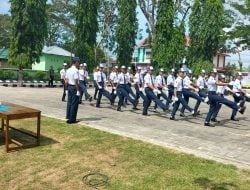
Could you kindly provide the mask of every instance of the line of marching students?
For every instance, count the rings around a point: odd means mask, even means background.
[[[236,73],[236,80],[234,81],[232,90],[228,87],[229,83],[226,83],[224,74],[217,76],[217,69],[210,70],[210,75],[207,79],[204,69],[200,71],[200,75],[195,84],[192,80],[192,71],[181,68],[178,70],[172,69],[170,74],[165,78],[164,73],[164,69],[159,69],[157,77],[152,76],[154,69],[151,65],[144,74],[141,67],[137,67],[135,75],[133,75],[130,67],[121,66],[120,71],[117,65],[112,70],[108,79],[105,73],[103,64],[101,64],[95,69],[94,76],[94,85],[95,89],[94,98],[96,101],[95,107],[100,108],[101,100],[103,96],[107,98],[112,106],[116,102],[118,102],[117,111],[122,111],[122,107],[127,105],[129,101],[133,105],[132,109],[138,110],[137,106],[140,98],[143,100],[143,107],[142,114],[146,116],[148,115],[148,110],[153,100],[154,103],[154,112],[159,106],[164,112],[169,111],[171,106],[172,108],[170,119],[175,121],[176,113],[180,107],[180,117],[185,117],[185,110],[187,110],[191,113],[193,117],[200,115],[199,107],[201,103],[208,104],[209,108],[204,124],[205,126],[212,127],[211,122],[218,122],[217,117],[221,107],[223,104],[232,109],[232,113],[230,119],[234,121],[239,121],[236,117],[237,111],[244,115],[245,109],[246,111],[245,101],[250,101],[249,95],[243,90],[241,85],[242,75],[240,72]],[[76,90],[75,97],[79,99],[77,101],[78,103],[73,106],[77,107],[83,93],[90,102],[92,98],[88,93],[86,83],[83,85],[83,89],[80,90],[81,80],[88,80],[86,75],[81,76],[81,66],[78,72],[78,81],[75,81],[74,85]],[[72,109],[74,113],[73,119],[70,119],[70,108],[69,104],[73,104],[72,103],[69,91],[68,94],[67,123],[73,123],[77,122],[76,119],[77,108]],[[66,73],[65,77],[66,85],[65,90],[72,86],[72,81],[73,77],[69,75],[71,68],[69,68]],[[233,95],[234,101],[227,99],[224,95],[227,90]],[[196,100],[194,108],[190,107],[189,102],[190,97]],[[109,93],[107,86],[111,85],[112,91]],[[86,64],[84,70],[86,71]]]

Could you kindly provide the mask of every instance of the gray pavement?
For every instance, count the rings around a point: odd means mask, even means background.
[[[78,115],[81,124],[94,128],[120,135],[140,140],[173,149],[196,155],[197,156],[214,160],[225,163],[233,164],[241,168],[245,168],[250,169],[250,111],[250,103],[245,103],[249,107],[244,115],[238,114],[239,122],[229,120],[232,110],[225,106],[223,106],[218,118],[221,122],[212,128],[203,126],[205,116],[208,110],[208,105],[202,103],[200,109],[202,114],[197,117],[193,117],[188,113],[186,113],[187,117],[182,118],[177,115],[177,121],[169,121],[170,113],[164,113],[159,108],[159,113],[149,112],[150,116],[146,117],[141,114],[143,110],[132,111],[132,106],[127,106],[123,112],[117,112],[115,108],[109,105],[107,100],[103,98],[101,108],[95,108],[94,103],[90,103],[85,101],[79,106]],[[60,88],[17,88],[0,86],[0,101],[6,101],[27,106],[41,110],[43,115],[51,117],[65,120],[66,102],[60,102],[62,91]],[[138,108],[142,109],[142,104],[140,103]],[[90,94],[94,89],[90,89]],[[195,103],[191,101],[191,106]]]

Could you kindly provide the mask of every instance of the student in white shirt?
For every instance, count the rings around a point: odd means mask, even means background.
[[[66,89],[65,80],[67,68],[67,63],[64,63],[63,65],[63,69],[61,69],[60,74],[60,76],[61,82],[63,86],[63,90],[62,101],[65,101],[66,93]]]
[[[112,68],[112,72],[110,74],[109,78],[112,89],[112,93],[110,93],[114,96],[114,100],[116,98],[117,94],[117,89],[118,77],[118,73],[117,69],[118,71],[118,66],[116,66]]]
[[[137,110],[137,107],[138,101],[134,99],[136,98],[130,97],[130,96],[129,92],[127,88],[128,83],[129,81],[129,77],[125,72],[126,67],[125,66],[121,66],[121,71],[119,75],[118,76],[118,84],[119,100],[117,110],[117,111],[121,111],[121,106],[123,105],[125,97],[126,99],[127,97],[127,100],[133,104],[133,109]]]
[[[74,57],[72,60],[72,66],[67,70],[65,80],[66,78],[66,87],[68,90],[67,112],[66,115],[67,123],[70,124],[76,123],[78,122],[76,119],[78,108],[79,101],[80,91],[78,83],[79,75],[78,69],[80,61],[81,60],[77,57]]]
[[[235,102],[238,103],[239,103],[239,102],[244,100],[245,101],[250,102],[250,97],[246,92],[243,88],[242,90],[242,82],[241,84],[242,78],[242,74],[241,72],[237,72],[235,76],[236,76],[236,78],[233,85],[233,91],[235,92],[234,97]]]
[[[96,82],[97,78],[97,75],[99,71],[99,66],[97,66],[94,71],[93,74],[93,82],[95,90],[94,95],[94,100],[98,99],[97,98],[97,94],[99,90],[99,88]]]
[[[145,92],[148,99],[149,100],[147,104],[143,105],[144,106],[143,111],[143,115],[147,115],[148,113],[148,108],[153,100],[161,109],[162,107],[163,111],[165,111],[167,110],[167,106],[160,101],[155,94],[156,92],[157,94],[159,90],[155,86],[155,82],[152,76],[153,68],[151,65],[148,70],[146,76],[145,74],[144,80]]]
[[[96,83],[98,86],[99,90],[98,97],[96,103],[96,107],[99,108],[100,108],[100,106],[102,95],[106,97],[110,102],[111,105],[113,105],[114,101],[113,96],[105,89],[106,87],[107,81],[108,83],[106,76],[106,74],[104,72],[104,68],[103,64],[100,64],[99,66],[99,70],[97,74],[96,75]]]
[[[183,80],[184,74],[184,69],[182,68],[181,67],[178,73],[178,76],[175,81],[174,88],[174,101],[175,99],[174,107],[171,114],[170,120],[175,120],[175,115],[178,109],[180,104],[182,104],[183,107],[193,114],[195,113],[194,110],[189,107],[187,103],[183,98],[182,96],[183,94],[182,89],[183,91],[184,84]]]
[[[219,103],[224,104],[228,106],[233,109],[232,115],[231,116],[231,120],[237,121],[236,120],[235,116],[238,110],[241,114],[244,114],[246,107],[241,104],[242,107],[239,106],[233,102],[226,99],[222,97],[217,95],[216,90],[217,92],[217,86],[226,86],[229,84],[227,83],[221,82],[216,80],[217,71],[218,70],[214,69],[210,72],[210,76],[207,82],[208,88],[208,96],[210,105],[208,113],[205,119],[205,121],[204,125],[210,127],[214,127],[214,126],[210,124],[211,119],[214,114],[218,111],[219,107]]]
[[[168,92],[169,90],[168,95],[169,99],[172,100],[172,96],[174,95],[174,85],[176,72],[174,68],[173,69],[172,67],[171,72],[168,76],[167,78],[167,82]]]
[[[196,100],[196,104],[194,108],[194,112],[195,112],[194,116],[199,115],[198,108],[201,102],[205,102],[206,103],[208,102],[208,98],[203,98],[201,97],[197,94],[194,92],[199,92],[199,89],[197,88],[196,87],[191,80],[192,75],[192,71],[190,70],[189,69],[186,73],[186,75],[183,80],[183,87],[182,91],[183,93],[184,99],[187,103],[188,105],[189,101],[189,98],[192,98]],[[180,116],[182,117],[186,116],[184,114],[185,108],[183,105],[180,111]]]
[[[159,71],[159,75],[156,77],[155,81],[155,85],[159,91],[157,94],[158,99],[160,99],[162,96],[166,101],[166,105],[169,109],[169,104],[173,101],[168,97],[167,93],[168,95],[168,90],[165,79],[163,73],[164,73],[164,69],[162,67]],[[156,111],[157,107],[157,105],[155,102],[154,110]]]

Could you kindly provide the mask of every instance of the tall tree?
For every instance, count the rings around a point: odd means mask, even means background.
[[[1,13],[0,15],[0,48],[5,47],[5,48],[9,48],[10,44],[11,32],[12,27],[11,26],[11,16],[10,16],[6,14],[2,15]]]
[[[173,39],[174,23],[174,13],[173,0],[159,0],[157,6],[157,19],[155,27],[155,36],[153,40],[152,49],[153,65],[159,67],[164,67],[166,68],[168,64],[173,62],[172,56],[173,44],[170,42],[173,42],[174,38]]]
[[[73,41],[73,37],[74,25],[72,21],[74,20],[74,9],[76,5],[76,1],[74,0],[51,0],[47,5],[47,11],[48,19],[47,23],[48,27],[48,36],[46,40],[46,45],[49,46],[54,45],[65,46],[67,50],[71,50],[71,48],[64,45],[69,41],[66,42],[65,39]]]
[[[155,27],[157,18],[157,8],[158,0],[138,0],[138,5],[140,8],[147,22],[146,25],[147,25],[147,29],[146,29],[149,34],[150,39],[153,39],[155,34]],[[177,15],[179,16],[174,19],[179,20],[179,23],[185,23],[185,21],[188,16],[189,11],[191,7],[190,4],[190,0],[173,0],[173,4],[174,10],[173,10],[176,16]]]
[[[76,21],[75,42],[75,49],[76,55],[80,57],[81,60],[85,62],[89,65],[91,69],[95,66],[95,56],[94,52],[96,43],[96,35],[98,31],[98,12],[99,0],[77,0],[77,4],[75,12],[76,17]]]
[[[96,48],[97,50],[102,44],[102,46],[110,51],[113,51],[115,44],[115,40],[114,36],[115,32],[115,28],[117,20],[117,6],[118,0],[101,0],[100,3],[98,14],[99,30],[98,42]]]
[[[9,59],[10,63],[17,65],[20,71],[24,68],[31,66],[33,60],[35,59],[38,61],[43,48],[44,42],[47,35],[46,10],[46,0],[10,0],[11,6],[11,12],[12,20],[11,20],[13,28],[12,29],[12,37],[10,47],[9,55]],[[22,76],[21,71],[18,79],[22,81]]]
[[[190,29],[190,33],[191,45],[189,49],[189,61],[194,64],[197,60],[212,61],[212,57],[216,54],[216,52],[220,47],[220,45],[223,33],[224,19],[223,21],[224,16],[224,12],[223,1],[219,0],[195,0],[192,8],[192,12],[190,16],[190,24],[189,22]]]
[[[238,19],[237,19],[235,24],[236,26],[229,34],[232,40],[233,39],[237,38],[238,39],[236,43],[237,46],[243,46],[243,48],[245,48],[250,49],[250,9],[250,0],[245,0],[244,4],[234,3],[232,5],[241,15],[239,16],[238,14]]]
[[[132,60],[132,56],[135,44],[136,35],[137,35],[138,24],[136,16],[136,7],[137,5],[136,0],[120,0],[118,6],[118,19],[115,36],[117,44],[116,52],[117,54],[117,59],[120,64],[128,66]]]

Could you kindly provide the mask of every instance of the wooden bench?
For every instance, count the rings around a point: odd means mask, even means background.
[[[36,146],[40,145],[40,125],[41,115],[41,111],[23,106],[10,103],[6,102],[2,102],[0,106],[6,106],[10,108],[10,109],[5,110],[1,111],[0,109],[1,126],[0,130],[4,131],[5,128],[5,140],[6,152],[8,152],[12,150],[16,150],[20,148],[24,148]],[[26,119],[27,118],[37,118],[37,127],[36,134],[32,134],[32,133],[21,130],[9,125],[10,120]],[[24,145],[14,139],[10,139],[9,134],[9,129],[12,129],[18,131],[23,134],[27,135],[36,139],[36,143],[34,144]],[[19,147],[9,147],[10,142],[11,142],[17,145]]]

